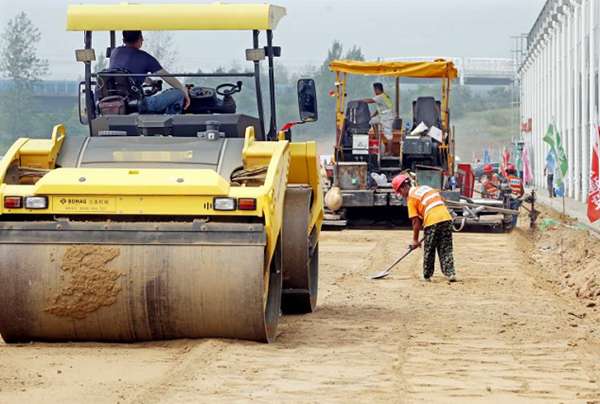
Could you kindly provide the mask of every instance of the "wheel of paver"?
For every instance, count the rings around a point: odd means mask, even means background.
[[[308,187],[299,186],[290,188],[286,191],[284,212],[283,231],[283,245],[282,249],[283,257],[283,274],[282,309],[284,313],[310,313],[316,309],[318,289],[318,244],[314,233],[309,233],[312,189]]]

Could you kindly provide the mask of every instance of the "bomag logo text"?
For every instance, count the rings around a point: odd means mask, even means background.
[[[71,204],[86,204],[89,202],[85,199],[70,198],[66,200],[66,203]]]

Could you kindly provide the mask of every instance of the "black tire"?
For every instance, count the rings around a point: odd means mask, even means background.
[[[312,195],[312,189],[308,187],[291,187],[286,191],[283,226],[283,246],[282,250],[283,256],[283,274],[282,311],[286,314],[300,314],[312,312],[316,310],[318,290],[318,244],[315,231],[309,235],[311,201]]]
[[[278,323],[281,311],[282,299],[282,258],[281,237],[280,237],[270,265],[270,270],[267,299],[265,310],[266,342],[275,342]]]

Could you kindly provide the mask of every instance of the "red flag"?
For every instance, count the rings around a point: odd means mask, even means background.
[[[527,144],[525,144],[523,150],[522,158],[523,164],[523,181],[525,184],[529,184],[533,178],[531,171],[531,165],[530,161],[528,148]]]
[[[532,118],[529,118],[527,122],[523,123],[521,123],[521,131],[527,133],[531,133],[532,131]]]
[[[507,148],[504,147],[502,159],[501,170],[502,174],[506,179],[507,177],[507,173],[506,171],[509,163],[510,155],[510,154]]]
[[[592,156],[592,160],[590,182],[590,188],[589,192],[587,214],[588,218],[592,223],[600,219],[600,169],[599,165],[600,155],[600,125],[598,128],[598,137],[594,146]]]

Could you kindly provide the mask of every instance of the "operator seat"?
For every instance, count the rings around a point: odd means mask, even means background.
[[[415,101],[413,101],[413,130],[423,121],[428,127],[435,126],[442,130],[441,113],[441,103],[433,97],[420,97]]]
[[[360,101],[350,101],[348,102],[344,120],[343,129],[344,134],[367,134],[370,128],[370,111],[367,103]]]
[[[137,112],[143,112],[143,104],[144,92],[140,85],[131,76],[111,76],[111,74],[131,74],[127,69],[111,69],[103,70],[97,74],[97,85],[96,89],[97,105],[100,115],[122,115]]]
[[[361,100],[357,100],[348,102],[342,128],[342,139],[341,144],[343,148],[344,161],[353,161],[354,159],[352,150],[353,144],[353,135],[368,135],[371,125],[370,123],[371,115],[368,104]]]

